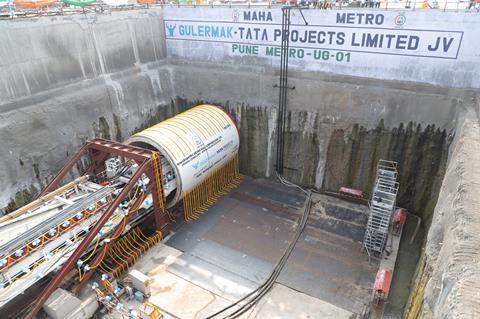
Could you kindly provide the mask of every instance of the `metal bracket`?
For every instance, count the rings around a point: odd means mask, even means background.
[[[273,88],[286,88],[292,90],[293,90],[297,87],[293,86],[281,86],[277,84],[275,84],[274,83]]]

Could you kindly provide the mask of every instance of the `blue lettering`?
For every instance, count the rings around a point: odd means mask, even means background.
[[[396,44],[395,48],[398,49],[406,49],[407,40],[408,36],[404,35],[399,35],[397,38]]]
[[[360,43],[356,43],[355,40],[356,34],[354,33],[352,34],[352,38],[351,45],[354,46],[360,46]]]
[[[273,19],[272,15],[270,11],[244,11],[243,16],[244,21],[273,21]]]
[[[361,13],[337,13],[336,19],[336,23],[343,24],[356,24],[375,25],[379,25],[383,24],[385,20],[385,16],[383,14]]]
[[[417,50],[419,44],[419,40],[420,40],[418,36],[411,36],[409,39],[408,46],[407,50]]]
[[[378,34],[374,35],[368,34],[367,35],[365,46],[368,47],[378,47],[379,37],[379,35]]]
[[[281,36],[282,32],[280,29],[275,29],[274,32],[274,41],[277,41],[277,38]]]
[[[350,24],[354,24],[355,22],[355,14],[353,13],[348,13],[347,16],[347,23]]]
[[[206,25],[200,25],[196,26],[190,25],[179,25],[178,31],[179,35],[184,36],[200,37],[223,38],[233,38],[233,27],[226,27]]]
[[[219,28],[218,26],[214,26],[213,28],[212,26],[212,37],[217,38],[219,37]]]

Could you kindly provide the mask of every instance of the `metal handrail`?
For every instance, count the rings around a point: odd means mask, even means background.
[[[91,13],[102,14],[108,14],[114,11],[122,11],[170,7],[187,7],[194,8],[198,7],[223,8],[244,7],[249,8],[253,7],[262,8],[280,8],[286,3],[300,4],[300,0],[294,0],[290,1],[278,0],[278,3],[272,0],[260,2],[253,2],[250,0],[234,1],[230,0],[218,1],[209,0],[205,1],[187,1],[174,0],[170,1],[158,1],[154,4],[150,5],[134,4],[115,6],[110,6],[100,2],[95,3],[90,6],[82,8],[78,8],[66,6],[59,2],[51,7],[35,9],[31,9],[16,7],[13,2],[0,8],[0,19],[26,18],[47,15],[62,15]],[[480,12],[480,4],[474,2],[463,0],[450,1],[422,0],[407,0],[403,1],[397,0],[387,0],[380,2],[378,7],[375,6],[374,0],[364,1],[353,1],[345,5],[345,1],[341,0],[334,1],[328,0],[323,1],[318,0],[316,7],[310,6],[309,10],[363,10],[367,9],[375,11],[402,11],[433,10],[436,12],[459,12],[459,11],[476,13]],[[320,5],[319,4],[328,4],[328,6]]]

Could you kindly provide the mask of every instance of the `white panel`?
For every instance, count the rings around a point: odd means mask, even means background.
[[[136,134],[126,141],[127,144],[142,142],[151,145],[160,151],[171,163],[180,182],[177,182],[177,194],[175,200],[169,206],[173,205],[183,194],[191,190],[205,179],[209,174],[225,164],[237,154],[239,147],[239,136],[238,131],[230,116],[218,107],[206,105],[202,105],[191,109],[141,132]]]
[[[470,12],[441,12],[433,10],[401,11],[389,11],[370,9],[340,10],[303,10],[307,25],[297,9],[291,9],[291,20],[289,63],[292,68],[382,79],[414,81],[458,87],[480,87],[480,42],[478,36],[480,21],[477,14]],[[165,8],[165,28],[168,56],[213,62],[230,62],[249,65],[253,64],[278,66],[280,59],[281,29],[282,14],[281,9],[215,8]]]

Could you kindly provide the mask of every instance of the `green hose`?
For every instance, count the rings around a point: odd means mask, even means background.
[[[68,5],[70,5],[82,7],[86,6],[91,5],[91,4],[96,2],[96,0],[62,0],[62,2]]]

